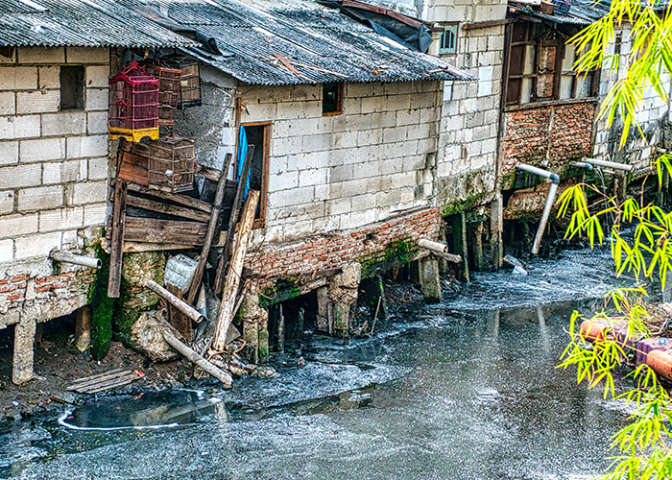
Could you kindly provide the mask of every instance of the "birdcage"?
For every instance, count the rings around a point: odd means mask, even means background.
[[[111,139],[116,139],[123,136],[126,140],[137,142],[144,138],[157,139],[159,135],[159,95],[158,80],[145,72],[144,68],[138,66],[137,62],[132,62],[120,73],[109,80],[109,130]]]
[[[200,70],[198,63],[188,59],[184,59],[178,64],[181,71],[180,86],[180,98],[178,106],[180,108],[185,108],[191,106],[201,105],[201,93]]]
[[[180,86],[181,70],[164,66],[156,65],[150,65],[146,67],[148,73],[157,78],[159,89],[159,119],[158,123],[160,127],[168,127],[172,130],[176,118],[178,105],[180,96]]]
[[[148,187],[150,188],[172,192],[191,190],[193,186],[195,163],[195,150],[193,140],[177,137],[168,137],[149,143],[148,162]]]

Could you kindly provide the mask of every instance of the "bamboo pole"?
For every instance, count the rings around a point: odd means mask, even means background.
[[[256,210],[260,196],[260,191],[250,190],[242,213],[237,240],[227,270],[217,322],[213,344],[214,351],[223,351],[226,346],[226,342],[227,334],[233,319],[233,312],[236,302],[236,298],[248,244],[251,234]]]
[[[205,319],[203,315],[191,306],[152,280],[148,280],[144,282],[144,286],[155,292],[158,295],[197,323],[199,323]]]
[[[227,373],[217,367],[208,361],[196,352],[180,341],[167,331],[165,331],[161,334],[167,343],[190,361],[198,366],[203,370],[223,383],[225,388],[232,388],[232,377]]]

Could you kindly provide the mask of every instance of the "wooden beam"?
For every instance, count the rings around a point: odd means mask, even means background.
[[[148,280],[144,282],[144,286],[154,292],[187,316],[195,322],[199,323],[203,321],[205,317],[193,307],[182,300],[157,283],[152,280]]]
[[[134,242],[161,244],[182,244],[195,246],[202,245],[205,239],[207,226],[203,223],[135,217],[127,217],[125,227],[125,239]]]
[[[209,215],[201,211],[197,211],[190,208],[178,205],[171,205],[164,202],[154,200],[140,197],[135,195],[129,195],[127,198],[127,206],[138,208],[150,211],[189,219],[195,221],[206,223],[209,219]]]
[[[205,212],[209,214],[211,210],[212,206],[210,203],[188,196],[175,193],[166,192],[145,187],[132,183],[128,184],[128,190],[134,192],[143,194],[152,197],[173,202],[177,204],[181,205]],[[119,180],[114,180],[113,184],[117,182]]]
[[[255,145],[248,145],[247,155],[246,155],[243,166],[229,220],[227,231],[227,235],[219,261],[216,272],[214,288],[214,292],[217,296],[221,293],[223,285],[222,284],[223,280],[224,268],[228,262],[230,249],[235,231],[235,227],[238,221],[238,216],[243,200],[251,165],[252,159],[255,149]]]
[[[260,195],[260,191],[250,190],[243,210],[240,227],[236,243],[227,271],[225,283],[213,341],[213,349],[217,351],[223,351],[226,346],[226,337],[233,318],[233,314],[244,262],[248,244],[251,235],[253,224],[255,214]]]
[[[509,24],[515,21],[514,19],[504,19],[500,20],[488,21],[469,23],[465,23],[462,28],[465,30],[480,29]]]
[[[116,181],[115,188],[113,206],[111,237],[110,269],[109,273],[108,290],[108,297],[113,298],[119,298],[120,294],[121,274],[122,267],[123,247],[125,232],[125,222],[127,187],[127,183],[123,181]]]
[[[214,239],[217,234],[219,216],[221,211],[225,191],[226,179],[226,174],[232,162],[232,155],[227,153],[224,163],[220,178],[218,183],[209,223],[196,270],[188,293],[186,297],[188,303],[192,304],[200,287],[207,262],[208,255]]]
[[[220,380],[223,384],[225,388],[232,388],[232,377],[227,373],[217,367],[208,361],[196,352],[180,341],[167,331],[162,332],[163,337],[167,343],[190,361],[198,366],[212,376]]]

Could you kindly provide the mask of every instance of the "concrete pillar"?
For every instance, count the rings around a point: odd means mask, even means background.
[[[36,321],[24,318],[15,326],[14,341],[13,368],[12,379],[15,384],[19,385],[31,380],[33,377],[34,353],[34,345],[36,329]]]
[[[240,309],[240,313],[242,325],[242,335],[251,354],[249,360],[253,363],[264,362],[268,360],[269,350],[268,319],[268,312],[259,305],[259,296],[256,288],[252,287],[245,296]]]
[[[317,330],[331,334],[333,333],[333,312],[331,303],[329,297],[329,287],[325,286],[316,290],[317,300],[317,305],[318,309],[316,323]]]
[[[361,264],[357,263],[353,263],[343,267],[342,272],[334,277],[329,287],[329,296],[333,310],[333,333],[337,335],[348,336],[350,327],[352,326],[353,314],[356,307],[358,296],[358,289],[361,279]]]
[[[456,252],[462,256],[462,262],[458,264],[459,276],[459,280],[467,282],[470,282],[469,261],[469,252],[467,240],[467,233],[466,216],[464,212],[460,212],[457,216],[456,220],[453,223],[453,243],[458,252]]]
[[[82,352],[82,353],[87,351],[91,342],[91,320],[92,318],[90,305],[79,308],[76,312],[75,345],[78,351]]]
[[[432,256],[428,256],[419,260],[419,265],[420,283],[426,302],[431,303],[436,303],[441,301],[441,285],[440,281],[438,260]]]

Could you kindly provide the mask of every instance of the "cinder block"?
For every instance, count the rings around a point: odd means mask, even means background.
[[[84,207],[75,207],[73,208],[64,208],[56,210],[47,211],[39,213],[39,232],[45,232],[61,230],[71,230],[83,227]]]
[[[43,138],[45,139],[25,140],[20,141],[20,148],[19,159],[21,163],[25,163],[61,159],[65,157],[65,139],[61,138]]]
[[[26,67],[2,66],[0,69],[0,90],[33,90],[37,88],[37,67]]]
[[[23,47],[18,49],[18,62],[21,64],[38,64],[42,65],[47,64],[57,64],[65,62],[65,49],[62,47],[52,47],[48,48],[42,47]]]
[[[63,186],[59,185],[54,186],[40,187],[20,190],[18,198],[18,211],[22,212],[42,210],[59,207],[63,205]]]
[[[18,165],[0,168],[0,188],[5,189],[14,189],[37,185],[40,185],[42,174],[42,166],[39,164],[30,164],[28,165]]]
[[[269,181],[269,192],[276,192],[280,191],[294,188],[298,187],[299,183],[299,171],[291,171],[289,172],[283,172],[276,174],[270,176]]]
[[[108,157],[102,157],[98,158],[89,159],[88,164],[88,176],[89,180],[95,180],[108,179],[110,172],[110,163]]]
[[[87,116],[85,112],[66,111],[62,112],[42,115],[42,135],[46,137],[50,136],[73,135],[79,135],[87,133]]]
[[[109,85],[110,71],[110,67],[107,65],[102,65],[98,66],[90,66],[86,67],[86,86],[90,88],[95,87],[103,88],[107,88]]]
[[[58,112],[60,105],[60,90],[38,90],[40,91],[28,92],[18,92],[16,101],[17,105],[17,114],[23,114]]]
[[[38,137],[40,134],[40,115],[25,115],[23,116],[10,116],[0,117],[0,140]]]
[[[86,180],[87,178],[87,162],[86,158],[81,160],[77,160],[62,162],[55,162],[45,163],[43,167],[43,184],[48,185],[53,184],[68,183]]]
[[[304,153],[326,151],[331,149],[332,145],[332,136],[328,134],[319,134],[315,135],[307,135],[302,137],[302,150]]]
[[[109,93],[107,89],[96,89],[88,88],[86,92],[86,105],[85,107],[86,111],[107,111],[109,106]]]
[[[13,92],[0,92],[0,115],[14,115],[16,112],[16,94]]]
[[[14,243],[12,239],[0,240],[0,262],[10,261],[14,259]]]
[[[73,47],[68,47],[66,53],[67,63],[82,64],[93,64],[91,63],[109,64],[110,60],[109,51],[107,48],[74,47]]]
[[[357,147],[367,147],[371,145],[376,145],[382,143],[382,129],[371,129],[367,130],[360,130],[357,134]]]
[[[40,89],[60,89],[60,66],[48,66],[46,67],[38,67],[39,82],[38,84]]]
[[[31,236],[17,238],[14,240],[15,244],[15,259],[19,259],[40,256],[46,256],[54,249],[61,249],[61,232],[52,232],[50,233],[30,235]]]
[[[74,185],[73,205],[78,205],[103,202],[107,200],[107,192],[108,190],[106,181],[99,182],[79,183]]]
[[[26,215],[18,214],[13,214],[0,217],[0,238],[11,238],[23,235],[34,233],[38,231],[38,214],[30,214]]]
[[[0,142],[0,166],[14,164],[18,163],[19,155],[18,156],[19,148],[19,143],[16,141],[8,141],[4,142]]]
[[[100,112],[93,112],[87,114],[87,132],[89,135],[104,134],[108,132],[108,111],[102,111]]]
[[[4,215],[13,212],[14,208],[14,200],[15,196],[13,191],[9,190],[7,191],[0,191],[0,215]]]
[[[106,156],[108,153],[108,135],[97,135],[99,136],[76,137],[67,139],[67,151],[66,155],[68,159],[87,157],[97,157]]]
[[[386,102],[387,100],[385,96],[369,96],[361,99],[361,108],[360,113],[364,114],[383,111],[387,110],[387,106]]]
[[[305,187],[286,190],[269,194],[268,201],[270,206],[276,208],[281,206],[285,207],[295,205],[311,203],[314,199],[314,187]]]
[[[103,224],[105,224],[107,220],[108,216],[108,203],[97,203],[99,204],[84,205],[84,222],[83,224],[85,227]]]
[[[327,168],[317,168],[319,169],[303,170],[299,172],[299,186],[302,187],[314,185],[326,184],[327,180]]]

